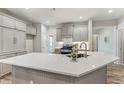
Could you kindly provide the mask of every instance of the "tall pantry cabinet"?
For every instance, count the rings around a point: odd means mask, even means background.
[[[5,14],[5,15],[0,13],[0,59],[8,58],[11,57],[16,56],[22,54],[26,53],[25,52],[26,44],[26,23],[22,22],[21,20],[15,19],[15,18]],[[11,72],[11,65],[4,64],[0,63],[0,77],[10,72]]]

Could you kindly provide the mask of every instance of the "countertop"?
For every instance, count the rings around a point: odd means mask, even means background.
[[[2,63],[4,63],[17,66],[29,68],[37,70],[45,71],[53,73],[61,74],[75,77],[79,77],[88,73],[96,70],[102,67],[103,67],[108,64],[118,60],[120,58],[111,55],[99,52],[88,52],[88,55],[90,55],[86,58],[78,58],[77,62],[73,62],[70,58],[64,55],[58,54],[54,54],[38,53],[32,53],[19,56],[14,57],[1,60],[0,61]]]

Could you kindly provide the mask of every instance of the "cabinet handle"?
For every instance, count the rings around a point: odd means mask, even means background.
[[[15,36],[13,39],[13,44],[16,44],[17,42],[17,38]]]

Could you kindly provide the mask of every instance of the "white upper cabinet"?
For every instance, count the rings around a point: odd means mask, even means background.
[[[2,25],[6,27],[13,28],[15,28],[15,20],[11,18],[5,16],[1,17],[3,18],[2,21],[3,19]]]
[[[73,32],[73,41],[81,41],[81,29],[77,28],[75,28]]]
[[[2,24],[2,15],[0,15],[0,27]]]
[[[73,41],[87,41],[88,35],[87,27],[86,26],[78,25],[80,26],[76,26],[74,27],[73,36]]]
[[[3,29],[3,52],[8,52],[13,51],[24,50],[25,48],[25,44],[26,40],[25,37],[26,39],[25,32],[24,31],[20,31],[12,29],[4,28]]]
[[[56,41],[58,42],[62,41],[62,28],[57,28],[56,33]]]
[[[15,49],[15,47],[14,47],[16,43],[15,34],[14,30],[12,29],[7,28],[3,28],[3,52],[8,52],[16,50]]]
[[[62,34],[62,36],[72,36],[73,30],[73,24],[64,24]]]
[[[0,26],[0,52],[2,52],[2,28]]]
[[[36,27],[31,25],[27,25],[27,29],[26,32],[27,34],[36,35]]]
[[[15,30],[16,43],[16,47],[15,45],[16,50],[25,50],[26,46],[26,35],[24,31],[21,31]]]
[[[22,22],[18,21],[15,21],[16,27],[16,29],[24,31],[26,31],[26,24]]]

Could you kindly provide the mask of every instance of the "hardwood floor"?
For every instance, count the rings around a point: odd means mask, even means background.
[[[110,84],[124,84],[124,65],[112,64],[111,64],[107,66],[107,83]],[[0,84],[12,84],[12,80],[11,75],[9,75],[7,76],[2,79],[0,79]]]
[[[115,64],[111,64],[107,66],[107,83],[110,84],[124,84],[124,65]]]
[[[12,84],[12,80],[11,75],[7,75],[9,76],[5,76],[4,78],[0,79],[0,84]]]

